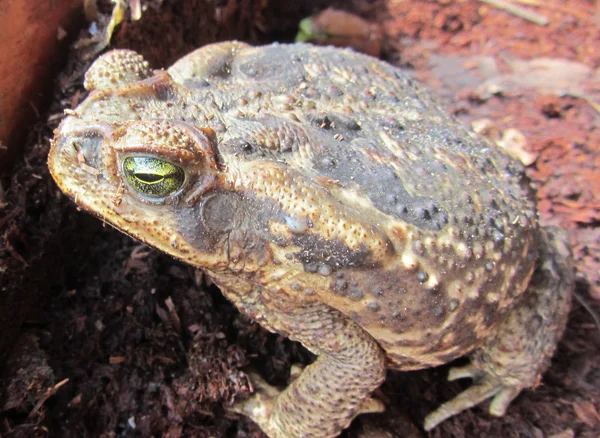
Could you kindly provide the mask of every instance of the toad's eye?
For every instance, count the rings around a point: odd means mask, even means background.
[[[174,194],[180,189],[184,182],[185,178],[185,174],[182,168],[167,161],[152,157],[128,157],[123,160],[123,172],[127,181],[132,188],[143,195],[150,197],[157,198],[166,197]]]

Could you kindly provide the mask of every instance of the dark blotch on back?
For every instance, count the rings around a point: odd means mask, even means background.
[[[360,131],[360,126],[354,118],[340,114],[334,113],[330,113],[326,114],[322,113],[316,113],[309,117],[309,121],[314,127],[329,130],[331,129],[338,130]]]
[[[326,263],[334,270],[351,267],[373,267],[376,265],[371,259],[371,251],[365,248],[357,250],[352,250],[338,240],[327,240],[317,235],[306,234],[293,237],[293,244],[302,247],[301,251],[296,253],[296,258],[304,264],[306,270],[310,271],[312,266],[318,263]]]
[[[367,149],[378,150],[366,139],[359,139],[351,143],[354,148],[344,144],[339,146],[333,145],[326,150],[316,154],[313,166],[321,174],[345,184],[356,184],[369,198],[378,209],[383,212],[423,229],[434,230],[442,229],[448,221],[448,215],[441,205],[431,198],[423,196],[411,196],[407,191],[391,166],[374,161],[365,154],[358,151],[356,147]]]

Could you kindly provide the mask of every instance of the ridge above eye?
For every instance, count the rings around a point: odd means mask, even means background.
[[[127,182],[134,190],[143,195],[156,198],[165,197],[175,194],[183,185],[185,178],[185,172],[181,167],[163,159],[152,157],[127,157],[123,159],[122,166],[124,177]]]

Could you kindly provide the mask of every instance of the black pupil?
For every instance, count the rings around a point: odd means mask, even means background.
[[[136,173],[135,176],[140,180],[147,183],[154,183],[158,182],[163,179],[164,179],[164,176],[162,175],[153,174],[149,173]]]

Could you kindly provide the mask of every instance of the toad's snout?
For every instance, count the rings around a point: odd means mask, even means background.
[[[78,195],[72,191],[74,187],[85,187],[88,191],[99,187],[102,181],[106,180],[109,161],[103,155],[103,145],[107,143],[111,135],[107,127],[101,125],[95,126],[85,125],[73,115],[64,120],[57,130],[55,138],[52,144],[48,159],[49,169],[54,179],[61,189],[71,197]]]

